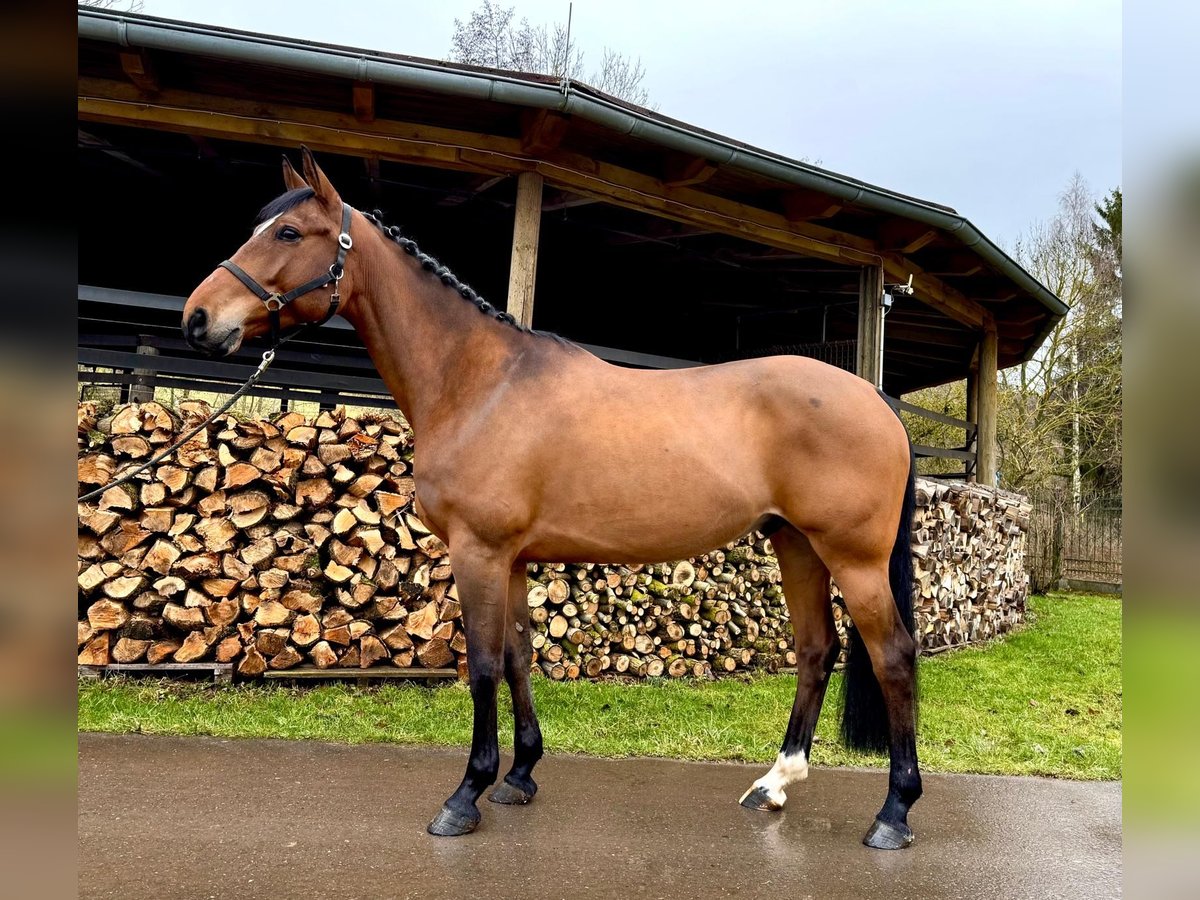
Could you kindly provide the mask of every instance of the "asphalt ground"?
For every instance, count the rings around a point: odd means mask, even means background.
[[[1121,896],[1121,785],[993,776],[924,775],[925,795],[909,817],[917,839],[908,851],[872,851],[859,843],[886,793],[886,772],[814,768],[807,781],[790,787],[787,809],[776,813],[748,811],[736,801],[767,766],[548,755],[535,770],[540,792],[527,807],[506,807],[480,800],[483,821],[475,833],[459,838],[431,838],[424,827],[463,775],[466,750],[288,741],[84,734],[79,735],[79,896],[87,898],[390,898],[716,898],[1009,898],[1101,898]]]

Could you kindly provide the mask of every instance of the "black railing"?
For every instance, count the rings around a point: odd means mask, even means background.
[[[897,410],[961,430],[964,434],[964,441],[961,446],[951,447],[943,447],[917,443],[913,445],[914,452],[918,459],[944,459],[961,461],[963,465],[961,470],[941,472],[922,472],[922,477],[963,479],[968,480],[975,476],[978,424],[940,413],[889,396],[888,400]]]

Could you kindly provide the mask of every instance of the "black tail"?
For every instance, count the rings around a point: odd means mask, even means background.
[[[887,749],[889,733],[888,715],[881,689],[875,676],[867,650],[857,628],[850,628],[847,663],[843,686],[843,717],[841,730],[843,742],[853,749],[880,751]],[[912,598],[913,571],[911,543],[911,532],[915,501],[915,463],[910,444],[910,469],[896,538],[889,561],[889,581],[901,620],[911,636],[914,632],[914,616]],[[915,683],[916,672],[914,664],[913,675]]]

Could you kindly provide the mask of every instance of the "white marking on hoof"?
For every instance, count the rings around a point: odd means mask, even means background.
[[[742,796],[741,800],[745,800],[754,790],[760,788],[764,790],[769,798],[781,808],[785,805],[787,798],[784,789],[790,784],[807,778],[809,766],[805,755],[802,751],[792,755],[778,754],[775,764],[766,774],[754,782],[752,786]]]

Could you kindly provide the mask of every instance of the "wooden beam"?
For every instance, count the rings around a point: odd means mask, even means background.
[[[880,266],[865,266],[861,269],[858,311],[858,327],[856,373],[879,388],[882,384],[883,324],[883,272]]]
[[[506,175],[488,175],[475,175],[464,187],[454,189],[438,202],[438,206],[449,207],[458,206],[464,204],[493,187],[505,181],[512,176]]]
[[[355,118],[360,122],[369,123],[375,121],[375,88],[372,83],[364,82],[355,82],[353,86],[352,101]]]
[[[993,327],[984,331],[979,347],[978,396],[976,407],[978,421],[977,482],[987,486],[995,486],[997,475],[997,442],[998,390],[997,382],[998,368],[997,330]]]
[[[708,180],[716,172],[718,167],[705,158],[697,156],[688,157],[677,155],[672,155],[667,158],[664,167],[664,175],[662,180],[665,185],[673,187],[680,187],[698,184]]]
[[[897,249],[901,254],[906,255],[914,253],[922,249],[934,241],[939,237],[940,232],[935,229],[929,229],[905,243]]]
[[[306,144],[314,150],[378,158],[498,176],[534,170],[555,186],[621,206],[776,247],[798,251],[818,259],[858,265],[878,265],[880,255],[875,241],[810,222],[789,221],[781,214],[688,187],[669,187],[657,178],[565,150],[547,151],[541,159],[524,159],[520,139],[388,120],[360,123],[352,115],[178,91],[165,91],[151,104],[131,86],[105,79],[83,78],[79,80],[78,112],[81,119],[279,146]],[[956,314],[954,297],[933,279],[926,278],[917,291],[955,318],[978,327],[982,315]],[[908,271],[922,271],[900,256],[883,257],[890,279],[905,281]]]
[[[566,191],[554,191],[546,196],[542,208],[543,212],[551,212],[594,204],[600,201],[593,197],[579,195]]]
[[[523,159],[519,139],[381,119],[367,125],[356,120],[352,115],[172,90],[166,90],[151,104],[132,87],[109,79],[80,78],[78,108],[81,119],[279,146],[306,144],[313,150],[379,158],[420,165],[498,175],[537,170],[549,183],[604,201],[720,233],[732,234],[771,246],[803,252],[817,259],[860,265],[879,262],[873,241],[810,223],[788,222],[782,215],[690,188],[668,188],[659,179],[584,156],[559,150],[541,160]]]
[[[936,229],[932,229],[922,223],[911,220],[899,219],[887,219],[880,225],[878,232],[879,245],[886,251],[905,255],[917,252],[936,240],[942,234]]]
[[[516,203],[514,213],[514,229],[510,267],[507,311],[525,328],[531,327],[532,321],[542,203],[543,181],[542,176],[534,172],[524,172],[518,177]]]
[[[977,329],[994,325],[992,314],[979,303],[966,297],[915,263],[909,258],[896,253],[884,252],[882,256],[885,270],[888,277],[898,283],[905,283],[912,274],[914,291],[921,301],[959,322]]]
[[[148,51],[144,49],[133,50],[123,51],[119,54],[121,67],[126,76],[140,91],[150,94],[157,94],[161,88],[155,67]]]
[[[800,222],[828,218],[840,212],[843,207],[842,203],[832,196],[812,191],[786,191],[781,197],[785,218],[790,222]]]
[[[521,115],[521,133],[520,144],[523,152],[532,155],[538,155],[557,148],[567,133],[569,121],[564,115],[548,110],[524,110]]]

